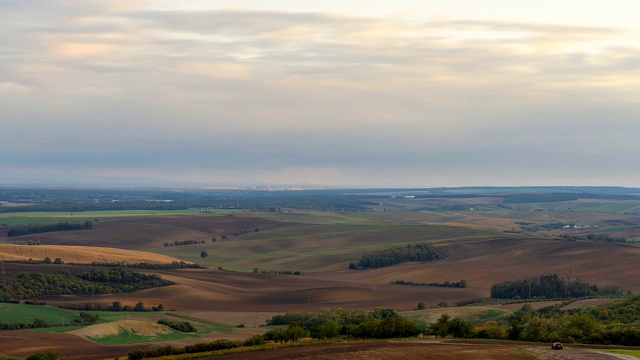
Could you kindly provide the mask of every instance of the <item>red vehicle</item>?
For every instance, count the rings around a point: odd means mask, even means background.
[[[563,344],[559,342],[554,342],[551,347],[551,349],[556,350],[563,350]]]

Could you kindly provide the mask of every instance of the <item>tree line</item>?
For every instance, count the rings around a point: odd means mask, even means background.
[[[165,319],[164,318],[157,321],[158,324],[164,325],[169,327],[180,332],[196,332],[196,328],[191,324],[187,320],[186,322],[182,322]]]
[[[65,324],[57,323],[50,323],[40,318],[34,318],[33,323],[3,323],[0,319],[0,330],[11,330],[30,329],[43,328],[63,326],[67,325],[74,326],[86,326],[95,324],[99,322],[99,316],[97,315],[84,312],[80,312],[77,317],[70,322]]]
[[[157,306],[152,306],[151,309],[145,308],[144,303],[140,302],[136,303],[135,306],[127,305],[123,305],[121,301],[113,301],[112,304],[94,303],[76,304],[72,303],[64,305],[60,305],[57,307],[61,308],[73,310],[96,311],[126,312],[134,311],[139,312],[153,311],[155,312],[160,311],[164,311],[164,307],[162,303]]]
[[[314,338],[320,339],[340,337],[351,338],[387,338],[417,336],[422,330],[415,322],[402,318],[395,310],[386,308],[378,308],[372,311],[353,309],[339,309],[332,311],[327,307],[315,312],[294,312],[275,316],[266,321],[266,325],[289,325],[290,329],[289,333],[300,334]],[[296,341],[283,329],[275,329],[265,334],[267,339],[275,341]]]
[[[30,299],[47,295],[66,295],[73,294],[77,295],[98,294],[128,293],[151,288],[170,285],[175,283],[161,279],[158,275],[137,273],[125,268],[110,268],[108,269],[96,269],[89,272],[82,272],[76,273],[66,270],[50,274],[36,273],[22,273],[15,275],[6,275],[0,279],[0,302],[6,302],[12,299]]]
[[[468,282],[464,279],[457,282],[444,281],[444,283],[432,282],[433,283],[417,282],[400,280],[392,281],[391,284],[399,285],[418,286],[424,286],[443,287],[462,288],[466,288]]]
[[[10,228],[7,233],[7,237],[13,237],[33,234],[50,232],[65,231],[79,230],[92,229],[94,224],[90,221],[86,221],[81,223],[70,223],[68,222],[52,224],[31,224],[23,226],[15,227]]]
[[[349,264],[349,269],[359,270],[362,269],[387,267],[405,262],[419,262],[436,260],[441,258],[432,245],[428,243],[419,243],[417,244],[409,244],[404,247],[397,246],[364,254],[360,260]]]
[[[569,240],[587,240],[597,242],[610,242],[623,243],[634,242],[622,237],[611,237],[605,234],[601,234],[589,233],[586,237],[582,236],[572,235],[560,235],[561,238]]]
[[[519,299],[542,298],[552,299],[557,298],[578,298],[582,297],[612,295],[619,296],[623,295],[623,289],[616,286],[608,286],[599,288],[597,285],[587,283],[577,279],[571,278],[564,278],[554,274],[552,275],[543,275],[526,279],[517,279],[505,281],[491,286],[491,297],[498,299]]]
[[[502,339],[550,342],[554,341],[588,343],[594,344],[636,346],[640,345],[640,325],[637,319],[640,318],[640,297],[634,296],[605,305],[568,310],[563,309],[569,302],[562,303],[536,310],[526,303],[521,309],[508,316],[493,323],[476,328],[472,336]]]

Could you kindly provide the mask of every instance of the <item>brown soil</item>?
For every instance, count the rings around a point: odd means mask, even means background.
[[[70,334],[61,334],[43,333],[21,330],[14,331],[0,331],[0,354],[20,357],[24,358],[38,352],[48,350],[54,349],[63,353],[71,360],[76,359],[99,359],[112,358],[125,355],[133,347],[129,345],[100,345]],[[146,349],[151,346],[147,344],[135,345],[135,348]]]
[[[388,341],[374,341],[350,342],[338,344],[286,349],[222,356],[209,359],[234,360],[238,359],[259,360],[278,360],[283,359],[294,360],[350,360],[361,359],[384,360],[388,359],[409,360],[418,359],[441,360],[458,360],[463,359],[486,360],[537,360],[536,355],[519,352],[524,346],[499,342],[459,341],[444,341],[428,340],[426,341],[394,342]]]

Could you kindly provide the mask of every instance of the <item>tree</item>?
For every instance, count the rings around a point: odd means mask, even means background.
[[[143,302],[139,302],[135,304],[134,311],[140,311],[138,312],[145,311]]]
[[[112,303],[112,307],[114,311],[122,311],[122,303],[119,301],[115,301]]]
[[[43,261],[44,264],[51,264],[52,261],[51,260],[49,257],[45,257],[45,259]]]
[[[47,350],[45,351],[36,353],[26,358],[26,360],[60,360],[65,359],[65,357],[62,353],[55,351],[51,350]]]
[[[442,337],[446,337],[448,328],[451,318],[448,314],[445,313],[440,316],[440,318],[434,323],[429,324],[429,334],[438,337],[438,336]]]
[[[54,261],[55,264],[62,264],[64,263],[62,259],[58,257],[58,259],[57,257]]]
[[[204,258],[208,257],[208,253],[206,251],[202,251],[200,255],[202,257],[200,258]]]
[[[417,310],[422,310],[426,308],[426,306],[424,302],[419,302],[417,306]]]
[[[291,341],[295,342],[299,339],[309,336],[309,333],[304,326],[297,322],[293,322],[295,323],[290,324],[288,328],[284,333],[284,337],[285,341],[291,340]]]

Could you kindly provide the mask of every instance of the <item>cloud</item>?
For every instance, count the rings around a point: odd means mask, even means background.
[[[330,13],[219,10],[197,11],[157,11],[127,4],[93,0],[77,10],[64,2],[52,7],[45,3],[31,16],[32,6],[13,2],[0,17],[8,31],[0,33],[0,42],[8,44],[0,53],[0,93],[11,95],[0,99],[3,133],[11,140],[0,144],[0,151],[21,150],[15,156],[0,161],[0,165],[17,167],[21,164],[77,171],[92,169],[140,175],[142,171],[165,177],[251,177],[260,180],[359,184],[429,185],[432,178],[443,184],[450,175],[459,185],[487,181],[500,170],[515,169],[531,178],[552,179],[560,171],[556,159],[570,159],[579,174],[588,174],[592,166],[589,160],[617,157],[633,165],[638,162],[629,152],[639,127],[633,116],[638,110],[640,46],[637,29],[449,19],[414,21],[398,15],[384,18]],[[624,178],[623,171],[612,165],[608,172]],[[468,173],[483,175],[469,180]],[[626,180],[638,178],[634,172]]]

